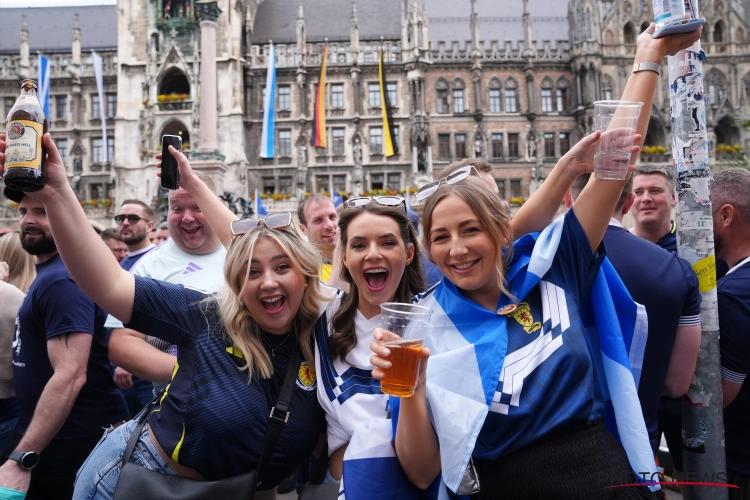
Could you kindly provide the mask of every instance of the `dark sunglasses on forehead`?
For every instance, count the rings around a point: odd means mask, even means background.
[[[455,171],[443,178],[434,181],[427,184],[422,187],[415,193],[415,197],[418,203],[420,203],[427,198],[436,192],[443,181],[447,184],[454,184],[463,180],[470,176],[472,173],[480,178],[486,187],[489,188],[483,178],[479,174],[478,170],[472,165],[468,165]]]
[[[150,222],[150,220],[140,217],[134,214],[130,214],[126,215],[122,214],[117,214],[119,215],[114,216],[114,220],[119,226],[127,219],[130,224],[133,225],[137,223],[141,220],[148,222]]]
[[[234,236],[245,234],[249,232],[262,223],[267,227],[271,229],[283,229],[292,226],[294,226],[291,212],[284,212],[282,213],[270,214],[265,217],[236,220],[231,223],[231,231]]]
[[[346,207],[362,207],[373,201],[383,206],[394,207],[401,205],[403,205],[403,209],[406,214],[407,210],[404,198],[399,196],[378,196],[372,197],[368,196],[366,197],[358,197],[347,200]]]

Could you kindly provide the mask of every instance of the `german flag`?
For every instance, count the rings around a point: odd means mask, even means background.
[[[385,69],[383,63],[383,51],[381,50],[379,54],[379,77],[381,104],[383,121],[383,133],[386,158],[398,154],[398,145],[397,138],[395,134],[394,123],[392,115],[392,103],[390,103],[387,88]]]
[[[316,95],[314,112],[313,127],[311,138],[311,146],[322,148],[327,148],[326,137],[325,104],[326,90],[325,82],[327,62],[328,44],[326,43],[323,54],[321,67],[321,71]]]

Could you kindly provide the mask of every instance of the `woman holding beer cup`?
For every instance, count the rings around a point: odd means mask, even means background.
[[[600,318],[611,313],[603,293],[616,285],[608,273],[601,241],[626,180],[606,180],[593,176],[573,207],[536,238],[528,236],[514,242],[510,225],[496,196],[491,196],[480,178],[469,168],[423,187],[416,196],[424,208],[423,223],[427,252],[446,277],[433,291],[419,297],[418,303],[433,309],[422,355],[422,364],[414,396],[400,399],[394,443],[398,460],[411,483],[426,489],[440,476],[450,490],[477,498],[652,498],[658,485],[615,486],[639,482],[631,471],[653,471],[655,467],[627,359],[627,346],[602,341],[602,331],[615,332],[622,342],[621,323],[600,323]],[[665,56],[689,46],[699,38],[700,31],[653,40],[653,25],[639,37],[636,62],[661,63]],[[646,129],[658,75],[650,70],[631,75],[622,98],[645,103],[636,130]],[[393,339],[389,332],[378,329],[372,347],[373,376],[381,380],[392,367],[391,353],[381,342]],[[591,172],[595,148],[602,134],[596,133],[583,139],[565,156],[589,163]],[[573,179],[547,186],[544,199],[534,195],[539,206],[558,206]],[[603,423],[610,400],[615,407],[620,443]],[[631,165],[639,150],[635,145]],[[625,350],[625,367],[620,361]]]

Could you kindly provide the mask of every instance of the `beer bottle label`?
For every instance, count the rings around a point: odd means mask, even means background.
[[[43,124],[27,120],[12,120],[8,123],[7,132],[5,168],[25,168],[40,169],[41,163],[43,128]]]

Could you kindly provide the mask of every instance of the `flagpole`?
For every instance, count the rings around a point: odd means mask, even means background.
[[[682,420],[683,469],[685,481],[726,482],[726,459],[725,454],[718,316],[712,210],[710,191],[711,174],[709,162],[702,61],[704,57],[699,39],[691,47],[668,58],[673,141],[673,156],[676,169],[676,208],[678,255],[690,262],[698,276],[702,298],[701,311],[701,346],[693,378],[687,394],[683,397]],[[687,500],[727,499],[727,488],[685,485],[684,496]],[[685,1],[686,12],[694,19],[699,18],[698,7],[694,0]]]

